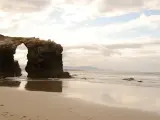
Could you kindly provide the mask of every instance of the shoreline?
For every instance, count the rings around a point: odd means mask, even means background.
[[[109,107],[105,105],[100,104],[95,104],[91,102],[87,101],[82,101],[84,100],[74,98],[70,98],[63,96],[63,93],[56,93],[25,91],[21,91],[13,88],[9,88],[1,87],[0,90],[1,99],[0,100],[0,120],[52,120],[54,119],[61,120],[104,120],[108,119],[115,120],[130,120],[141,119],[150,120],[154,119],[155,120],[159,120],[160,118],[158,114],[150,112],[144,112],[142,111],[123,108]]]
[[[56,81],[50,80],[52,81],[41,80],[35,81],[20,81],[22,82],[16,81],[12,81],[4,82],[0,83],[0,86],[3,87],[11,88],[13,87],[18,90],[23,91],[37,91],[46,92],[46,93],[50,92],[55,95],[56,94],[61,95],[64,97],[73,98],[71,99],[76,99],[76,98],[81,100],[99,105],[99,104],[111,107],[121,108],[125,108],[134,110],[138,110],[150,112],[154,112],[160,114],[160,90],[159,88],[155,88],[138,86],[129,86],[118,84],[110,84],[94,83],[86,81],[66,81],[60,80]]]

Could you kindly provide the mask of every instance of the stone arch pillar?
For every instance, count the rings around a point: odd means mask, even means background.
[[[14,60],[14,56],[16,48],[16,47],[11,46],[11,44],[9,43],[7,48],[6,44],[4,47],[1,43],[0,50],[0,75],[4,77],[16,77],[21,76],[21,71],[18,61],[16,61]]]
[[[44,41],[33,39],[35,40],[32,40],[25,42],[24,43],[28,49],[28,52],[27,57],[28,61],[27,65],[25,69],[28,74],[28,77],[31,78],[48,78],[59,77],[63,72],[62,52],[63,50],[62,46],[53,42],[49,41]]]

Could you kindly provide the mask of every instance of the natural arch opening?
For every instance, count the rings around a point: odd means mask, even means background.
[[[14,55],[14,60],[17,60],[19,63],[19,65],[21,69],[22,76],[26,77],[27,76],[27,72],[25,70],[26,64],[27,66],[27,60],[28,62],[27,58],[28,50],[26,46],[22,43],[21,45],[20,43],[19,47],[18,45]]]

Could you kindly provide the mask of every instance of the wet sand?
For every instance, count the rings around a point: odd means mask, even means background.
[[[12,88],[1,87],[0,90],[0,120],[54,120],[52,119],[59,120],[108,120],[136,120],[134,119],[141,120],[160,120],[160,116],[157,114],[149,112],[144,112],[136,110],[117,108],[112,107],[108,107],[104,105],[95,104],[91,102],[84,101],[76,98],[68,98],[63,96],[63,93],[42,92],[30,91],[22,91]]]

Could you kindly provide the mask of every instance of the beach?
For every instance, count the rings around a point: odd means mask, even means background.
[[[0,120],[160,120],[160,32],[160,0],[0,0]]]
[[[112,120],[136,120],[134,119],[141,120],[159,120],[160,118],[158,114],[150,112],[145,112],[138,110],[134,110],[125,108],[109,107],[105,105],[101,104],[96,104],[92,102],[83,100],[78,98],[68,97],[66,97],[61,93],[46,92],[32,91],[18,90],[14,88],[2,87],[0,89],[0,120],[54,120],[52,119],[59,120],[107,120],[105,119]]]

